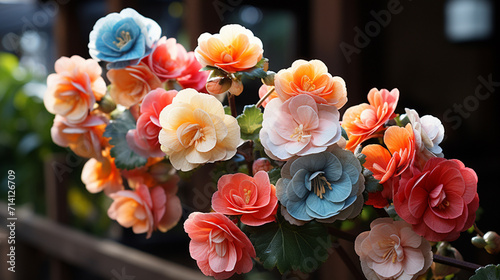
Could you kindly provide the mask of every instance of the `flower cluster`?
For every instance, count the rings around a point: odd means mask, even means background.
[[[271,72],[264,54],[262,41],[249,30],[237,24],[226,25],[216,34],[202,33],[194,52],[189,52],[173,38],[162,37],[158,24],[129,8],[98,20],[90,34],[89,52],[92,59],[61,57],[55,64],[55,73],[48,77],[44,102],[48,111],[56,115],[50,132],[55,143],[89,159],[82,170],[82,181],[90,193],[104,192],[112,201],[108,211],[109,217],[135,233],[145,233],[148,239],[156,230],[166,232],[178,223],[183,212],[180,199],[177,195],[179,178],[175,172],[198,176],[213,175],[202,177],[211,187],[211,213],[202,213],[196,208],[184,222],[184,229],[190,239],[189,252],[204,275],[226,280],[236,273],[247,273],[253,268],[254,260],[269,269],[276,267],[282,272],[296,270],[309,273],[325,260],[331,242],[330,233],[371,207],[386,209],[393,217],[373,220],[369,230],[358,235],[353,246],[360,259],[362,271],[367,279],[415,279],[430,272],[433,252],[429,241],[452,241],[473,225],[479,204],[476,173],[457,159],[445,159],[440,144],[444,137],[444,128],[439,119],[428,115],[420,117],[417,111],[409,109],[400,115],[396,113],[400,90],[373,89],[368,92],[368,102],[348,107],[342,117],[339,111],[347,102],[347,88],[343,78],[330,74],[326,65],[320,60],[296,60],[289,68]],[[249,106],[238,116],[234,97],[244,93],[258,95],[261,99],[257,104]],[[493,253],[500,240],[493,233],[476,239],[476,244]],[[260,78],[263,83],[258,93],[245,93],[242,78]],[[110,82],[107,88],[97,61],[107,62],[106,76]],[[229,108],[224,108],[221,93],[227,93]],[[311,258],[318,261],[312,268],[303,262]]]

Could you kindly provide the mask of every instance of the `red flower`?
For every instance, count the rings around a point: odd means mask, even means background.
[[[467,230],[474,223],[476,211],[479,205],[479,199],[477,193],[477,176],[473,169],[467,168],[460,160],[448,160],[441,158],[431,158],[426,164],[421,172],[415,169],[413,177],[407,181],[401,179],[399,188],[394,195],[394,201],[395,209],[399,216],[412,225],[415,232],[431,241],[453,241],[459,237],[460,232]]]
[[[277,211],[277,199],[275,186],[270,183],[268,175],[265,171],[258,171],[253,178],[245,174],[241,173],[224,175],[218,180],[218,189],[214,194],[212,198],[212,208],[217,212],[228,215],[241,215],[241,222],[251,226],[259,226],[269,222],[275,221],[275,215]]]
[[[215,279],[226,279],[230,277],[235,273],[239,274],[248,272],[253,268],[252,258],[256,256],[255,250],[247,236],[228,218],[222,214],[218,213],[205,213],[195,212],[190,214],[184,225],[184,229],[192,240],[189,245],[189,249],[191,257],[196,260],[200,269],[205,275],[215,277]]]
[[[183,46],[177,42],[175,38],[170,38],[168,39],[164,36],[157,42],[151,54],[147,57],[143,59],[143,62],[147,64],[154,74],[159,78],[162,83],[169,79],[175,79],[182,76],[183,71],[185,71],[189,61],[189,57],[187,52]]]
[[[199,92],[207,93],[205,86],[209,75],[209,71],[200,71],[202,66],[196,59],[193,52],[188,52],[188,60],[187,65],[184,71],[181,75],[176,81],[184,88],[193,88]]]

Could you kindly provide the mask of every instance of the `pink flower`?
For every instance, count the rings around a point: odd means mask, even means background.
[[[59,115],[56,115],[51,131],[52,140],[56,144],[62,147],[68,147],[76,154],[82,157],[101,159],[102,157],[101,150],[108,144],[108,140],[103,135],[106,125],[107,120],[103,117],[96,115],[89,115],[83,122],[76,124],[72,124],[65,118]]]
[[[259,226],[269,222],[275,221],[275,215],[277,211],[277,199],[275,186],[270,183],[268,175],[265,171],[258,171],[253,178],[247,175],[242,173],[223,175],[218,182],[218,189],[214,194],[212,198],[212,208],[217,212],[227,215],[241,215],[241,222],[251,226]]]
[[[337,142],[341,136],[341,130],[339,122],[339,113],[336,107],[322,104],[317,104],[311,96],[303,94],[291,98],[283,103],[279,98],[275,98],[268,103],[264,113],[262,127],[260,134],[261,143],[264,147],[267,154],[274,159],[287,160],[295,155],[302,156],[326,151],[327,147]]]
[[[411,280],[417,279],[418,276],[426,272],[431,265],[433,256],[430,244],[423,238],[415,233],[412,229],[410,225],[403,221],[394,221],[390,218],[380,218],[373,221],[370,226],[372,230],[361,233],[355,240],[355,250],[360,258],[362,270],[366,278],[370,280],[388,279]]]
[[[81,179],[90,193],[97,193],[103,190],[107,195],[119,191],[124,189],[120,171],[115,164],[115,159],[109,155],[109,148],[103,151],[103,156],[101,160],[99,160],[92,158],[86,162],[82,170]]]
[[[147,64],[154,74],[163,82],[170,79],[176,79],[182,75],[189,63],[189,57],[187,52],[183,46],[177,42],[175,38],[170,38],[168,39],[164,36],[156,43],[151,54],[142,60]]]
[[[137,129],[129,130],[126,136],[126,139],[129,146],[133,151],[145,157],[161,157],[165,155],[161,150],[158,138],[161,128],[159,121],[159,114],[166,106],[172,103],[173,98],[177,95],[177,91],[173,90],[167,91],[161,88],[157,88],[146,95],[141,105],[139,118],[137,120]]]
[[[263,98],[271,88],[272,87],[267,85],[263,83],[259,89],[258,95],[259,93],[259,98]],[[272,93],[263,101],[262,106],[265,108],[269,102],[273,99],[278,97],[278,95],[276,91],[275,91]]]
[[[406,180],[401,180],[399,188],[393,198],[396,211],[400,217],[412,225],[415,232],[431,241],[452,241],[458,238],[461,232],[471,227],[475,220],[475,213],[479,205],[479,199],[477,193],[477,176],[473,169],[467,168],[460,160],[448,160],[441,158],[431,158],[426,164],[421,172],[414,168],[413,178]]]
[[[143,233],[147,233],[147,238],[150,238],[154,229],[159,229],[165,231],[172,227],[171,214],[168,210],[174,209],[175,211],[177,202],[174,198],[170,204],[167,196],[163,187],[159,186],[149,189],[145,184],[141,184],[134,190],[123,190],[109,195],[114,200],[108,211],[108,215],[111,219],[115,220],[124,227],[128,228],[132,227],[133,232],[137,234]],[[177,223],[178,219],[174,222]]]
[[[192,88],[198,91],[198,92],[202,92],[207,93],[205,86],[209,75],[209,71],[200,71],[202,65],[197,61],[195,57],[194,52],[188,52],[188,56],[189,60],[186,68],[182,74],[176,81],[184,88]]]
[[[205,213],[195,212],[190,214],[184,225],[184,229],[192,240],[190,241],[189,249],[191,257],[196,260],[200,269],[205,275],[215,277],[215,279],[226,279],[230,277],[235,273],[241,274],[249,272],[253,268],[252,258],[256,257],[255,250],[247,236],[228,218],[222,214],[218,213]]]
[[[102,70],[96,61],[91,59],[86,60],[79,56],[75,55],[70,58],[66,57],[59,58],[55,63],[55,74],[50,74],[47,79],[47,90],[44,96],[44,102],[45,106],[50,113],[60,115],[66,118],[67,123],[79,123],[85,120],[93,108],[96,101],[101,99],[106,94],[106,85],[101,75]]]

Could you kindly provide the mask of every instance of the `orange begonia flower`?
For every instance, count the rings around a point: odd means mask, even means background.
[[[96,101],[101,99],[106,94],[106,86],[101,74],[102,70],[96,61],[91,59],[86,60],[79,56],[74,55],[70,58],[66,57],[62,57],[57,60],[55,64],[55,69],[56,73],[50,74],[47,79],[47,90],[44,96],[44,103],[46,108],[50,113],[60,115],[66,118],[66,121],[70,123],[79,123],[85,120],[93,108]]]
[[[368,94],[368,98],[369,104],[364,103],[348,108],[343,115],[342,126],[346,131],[349,139],[345,148],[354,152],[357,146],[366,140],[372,138],[380,137],[385,128],[383,126],[387,121],[395,117],[394,113],[399,97],[399,91],[396,89],[389,91],[385,89],[379,90],[373,87]]]
[[[196,58],[203,67],[208,66],[215,66],[229,73],[247,70],[255,66],[263,58],[263,48],[261,40],[255,36],[251,31],[238,24],[230,24],[222,27],[219,34],[214,34],[204,33],[199,36],[198,41],[198,46],[195,50],[195,54]]]
[[[108,71],[107,76],[111,83],[110,91],[110,95],[116,103],[125,106],[127,108],[139,103],[144,97],[148,93],[152,90],[161,87],[161,81],[150,69],[147,65],[142,62],[135,66],[131,66],[121,69],[112,69]]]
[[[345,83],[342,78],[337,76],[333,77],[328,73],[328,69],[322,61],[318,60],[304,61],[306,60],[296,60],[290,68],[281,70],[275,75],[275,89],[279,97],[283,102],[292,97],[302,94],[306,94],[314,98],[317,103],[332,105],[340,109],[347,101],[347,92]]]
[[[91,193],[97,193],[101,191],[104,191],[106,195],[116,192],[120,190],[124,189],[121,175],[120,170],[116,167],[115,163],[115,159],[109,155],[110,148],[103,151],[103,156],[101,160],[93,158],[86,162],[83,168],[81,176],[81,180],[85,185],[87,190]]]
[[[410,165],[414,159],[416,150],[414,134],[411,124],[407,124],[405,128],[394,126],[392,126],[387,129],[384,135],[384,142],[389,150],[377,144],[368,145],[360,152],[366,156],[366,160],[364,167],[371,171],[375,179],[380,180],[381,185],[382,184],[392,177],[401,175]]]

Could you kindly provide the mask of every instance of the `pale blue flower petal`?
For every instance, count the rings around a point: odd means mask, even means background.
[[[305,201],[297,202],[293,202],[289,201],[289,203],[284,207],[286,207],[288,212],[293,218],[304,221],[309,221],[313,219],[310,215],[307,214],[307,210],[306,203],[303,202]]]
[[[359,175],[360,173],[356,167],[351,164],[347,163],[346,163],[344,164],[343,165],[343,172],[345,172],[349,177],[353,185],[356,184],[359,178]]]
[[[344,205],[344,202],[334,203],[324,199],[320,199],[316,194],[310,193],[306,200],[307,210],[307,214],[314,218],[320,219],[331,218],[334,214],[342,209]]]
[[[348,175],[346,173],[342,173],[342,175],[340,179],[334,182],[330,182],[331,184],[332,190],[328,189],[324,195],[324,198],[330,201],[331,202],[339,202],[343,201],[347,198],[348,198],[350,194],[352,189],[352,185]]]
[[[297,201],[305,198],[306,194],[308,194],[310,190],[305,186],[305,182],[307,181],[306,177],[307,177],[309,173],[307,170],[303,169],[297,172],[292,179],[290,185],[288,189],[292,191],[289,193],[293,193],[293,197],[291,194],[287,197],[291,200]]]

